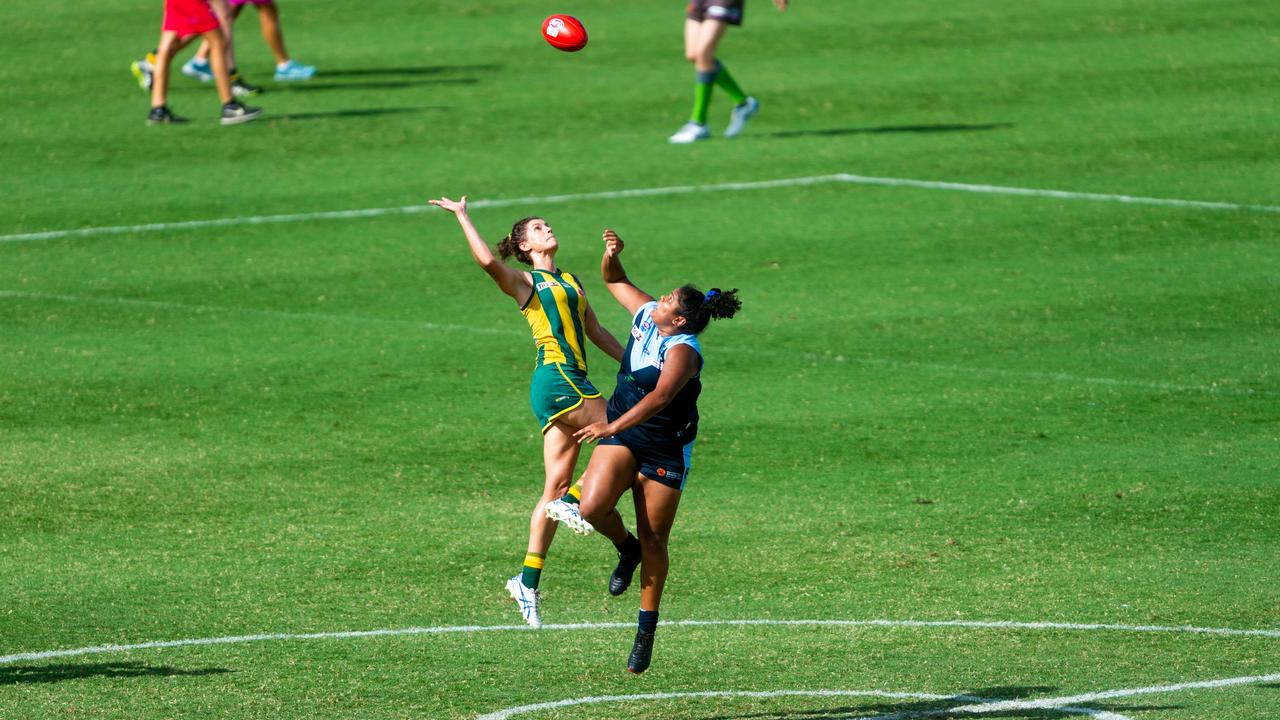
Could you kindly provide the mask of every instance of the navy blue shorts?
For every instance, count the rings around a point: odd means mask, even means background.
[[[682,492],[692,466],[691,459],[694,440],[682,446],[676,445],[659,446],[630,442],[618,436],[599,439],[599,445],[610,445],[623,446],[630,450],[636,460],[639,473],[650,479]]]

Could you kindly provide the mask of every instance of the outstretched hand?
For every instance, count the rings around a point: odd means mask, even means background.
[[[603,238],[605,245],[605,257],[615,257],[623,251],[624,247],[624,243],[614,230],[610,229],[606,229],[603,234]]]
[[[616,433],[611,431],[608,423],[602,422],[597,422],[586,426],[576,431],[574,435],[579,444],[593,442],[603,438],[610,437]]]
[[[783,11],[787,9],[790,0],[773,0],[774,3],[778,10]]]
[[[435,205],[453,213],[456,215],[465,214],[466,210],[467,199],[464,194],[459,201],[453,201],[446,197],[429,200],[429,204]]]

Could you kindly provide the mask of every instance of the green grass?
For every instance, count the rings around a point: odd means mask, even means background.
[[[544,575],[546,621],[600,626],[523,633],[501,583],[518,568],[540,479],[540,439],[525,399],[532,351],[522,319],[472,262],[452,218],[434,213],[0,242],[0,656],[145,641],[477,625],[495,630],[170,647],[0,662],[0,718],[467,718],[521,705],[614,695],[837,690],[904,694],[678,697],[557,707],[517,718],[785,718],[954,717],[937,695],[1032,699],[1280,673],[1280,637],[1026,627],[674,624],[660,631],[654,668],[638,679],[622,672],[637,600],[603,592],[613,550],[600,538],[560,537]],[[491,241],[526,213],[546,214],[564,243],[559,262],[582,275],[601,320],[618,335],[628,321],[595,275],[603,227],[621,232],[632,278],[652,292],[685,282],[742,288],[743,313],[706,331],[702,437],[674,535],[664,620],[889,620],[1096,623],[1280,630],[1275,558],[1280,550],[1280,214],[829,183],[800,187],[546,203],[473,211]],[[146,103],[125,68],[155,42],[156,4],[59,2],[3,4],[0,234],[411,205],[442,195],[495,199],[842,174],[1280,206],[1278,27],[1266,4],[1238,2],[797,2],[785,15],[753,0],[745,28],[729,33],[721,56],[765,108],[739,140],[668,147],[691,102],[691,72],[680,57],[680,3],[666,0],[539,7],[513,0],[464,2],[284,3],[288,45],[321,72],[309,85],[276,86],[251,12],[237,34],[244,73],[267,86],[264,121],[220,129],[213,90],[176,76],[170,104],[196,121],[184,127],[145,128]],[[1076,706],[1139,720],[1261,720],[1275,716],[1278,682],[1089,700]],[[579,55],[555,54],[535,33],[551,11],[576,13],[592,34]],[[1084,716],[1042,708],[988,715],[1045,720]],[[611,389],[611,366],[595,353],[592,377]],[[728,103],[714,98],[717,132]]]

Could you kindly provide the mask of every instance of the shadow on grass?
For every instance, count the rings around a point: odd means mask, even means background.
[[[296,92],[318,92],[337,90],[368,90],[372,89],[387,90],[404,89],[430,85],[473,85],[480,82],[474,78],[439,78],[426,80],[387,80],[341,83],[312,82],[274,85],[267,88],[266,94],[272,94]]]
[[[708,716],[704,720],[853,720],[865,717],[887,716],[904,718],[925,717],[943,720],[956,720],[976,717],[972,712],[948,713],[949,709],[965,705],[977,704],[976,698],[1008,700],[1030,700],[1036,697],[1051,694],[1057,688],[1041,686],[1024,687],[1023,686],[981,688],[942,700],[883,702],[809,710],[787,710],[741,714],[720,714]],[[1057,709],[1029,709],[981,713],[982,718],[1003,718],[1007,720],[1060,720],[1082,717],[1077,706],[1072,706],[1073,712]],[[1089,703],[1088,709],[1130,712],[1182,709],[1182,706],[1120,706]]]
[[[269,122],[300,121],[336,118],[363,118],[390,115],[420,113],[422,112],[448,110],[447,107],[408,107],[404,108],[369,108],[314,112],[293,113],[278,115],[264,114],[262,120]]]
[[[185,670],[169,667],[160,667],[150,666],[139,663],[95,663],[91,664],[64,664],[29,666],[0,666],[0,686],[60,682],[95,677],[120,678],[198,676],[229,673],[234,671],[224,668],[207,668],[195,670]]]
[[[331,70],[326,68],[319,72],[317,76],[322,78],[337,77],[360,77],[402,75],[432,75],[456,71],[463,72],[496,71],[503,66],[495,64],[475,64],[471,65],[452,65],[373,68],[359,68]]]
[[[861,134],[918,133],[969,132],[1008,129],[1014,127],[1014,123],[987,123],[985,124],[951,124],[887,126],[786,131],[747,136],[761,138],[787,138],[813,136],[837,136]]]

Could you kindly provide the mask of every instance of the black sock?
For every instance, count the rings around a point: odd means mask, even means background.
[[[657,627],[659,615],[659,610],[649,611],[640,609],[638,619],[638,630],[649,633],[655,633]]]
[[[627,537],[622,543],[615,543],[615,547],[620,555],[627,557],[638,555],[640,552],[640,545],[638,539],[632,534],[629,531]]]

